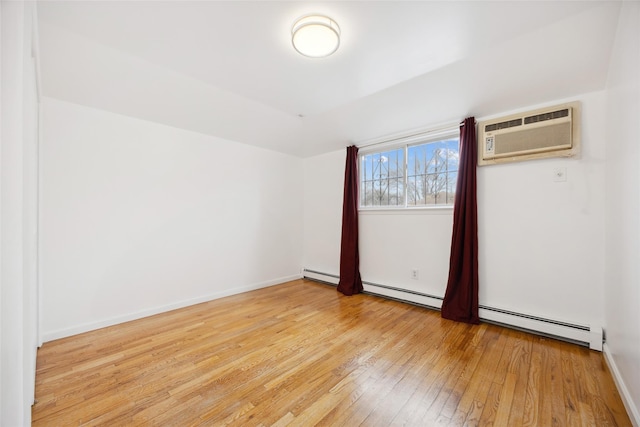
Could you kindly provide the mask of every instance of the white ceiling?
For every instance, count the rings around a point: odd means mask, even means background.
[[[303,157],[332,151],[354,143],[404,131],[457,121],[469,115],[480,117],[603,89],[618,19],[619,1],[492,2],[486,1],[299,2],[257,1],[140,1],[136,2],[44,1],[38,5],[43,95]],[[340,24],[342,36],[340,50],[328,59],[310,59],[297,54],[290,44],[290,28],[297,17],[313,12],[329,15]]]

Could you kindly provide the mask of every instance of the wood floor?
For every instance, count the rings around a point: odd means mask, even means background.
[[[435,311],[367,295],[344,297],[331,286],[300,280],[202,304],[44,344],[37,357],[36,403],[32,410],[33,426],[103,425],[108,426],[152,425],[165,426],[215,425],[340,426],[476,426],[631,426],[601,353],[577,346],[487,324],[474,326],[443,320]]]

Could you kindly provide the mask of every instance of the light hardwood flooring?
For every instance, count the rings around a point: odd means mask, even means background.
[[[165,426],[218,425],[335,426],[476,426],[631,426],[602,354],[585,348],[484,323],[476,326],[444,320],[434,311],[369,295],[341,296],[333,286],[300,280],[241,294],[44,344],[37,356],[36,402],[32,410],[33,426],[103,425],[108,426],[150,425]]]

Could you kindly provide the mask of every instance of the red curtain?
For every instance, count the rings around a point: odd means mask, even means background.
[[[477,219],[476,171],[477,155],[477,144],[474,117],[466,118],[460,128],[460,160],[454,207],[454,214],[450,261],[449,277],[441,311],[442,317],[447,319],[474,324],[479,323],[478,306],[478,252]]]
[[[363,291],[363,287],[359,269],[358,228],[358,183],[359,179],[357,170],[358,156],[358,148],[355,146],[349,146],[347,150],[345,173],[343,207],[342,229],[340,262],[340,280],[337,289],[345,295],[349,296]]]

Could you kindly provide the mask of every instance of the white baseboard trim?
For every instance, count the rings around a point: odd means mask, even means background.
[[[588,347],[593,350],[602,351],[603,334],[602,329],[599,325],[585,325],[565,322],[555,319],[549,319],[529,314],[525,314],[499,308],[486,306],[481,304],[479,308],[479,315],[481,320],[549,337],[560,339]],[[363,281],[364,292],[376,295],[403,301],[440,310],[442,303],[442,296],[426,294],[407,289],[381,284]],[[339,282],[339,275],[304,268],[303,275],[307,278],[335,285]]]
[[[490,307],[486,307],[481,305],[479,309],[479,316],[481,320],[511,327],[553,338],[558,338],[570,342],[589,347],[591,350],[602,351],[603,339],[603,331],[601,327],[592,325],[588,326],[563,322],[547,319],[541,318],[537,316],[525,315],[522,314]]]
[[[635,404],[622,376],[619,371],[616,363],[606,342],[603,346],[603,351],[605,359],[621,397],[628,414],[634,427],[640,427],[640,413],[639,409]]]
[[[44,333],[42,338],[43,342],[51,341],[83,333],[126,322],[185,307],[241,293],[272,286],[295,280],[302,278],[302,274],[296,274],[249,285],[232,288],[206,295],[139,311],[94,322],[90,322],[68,328],[61,329]]]

